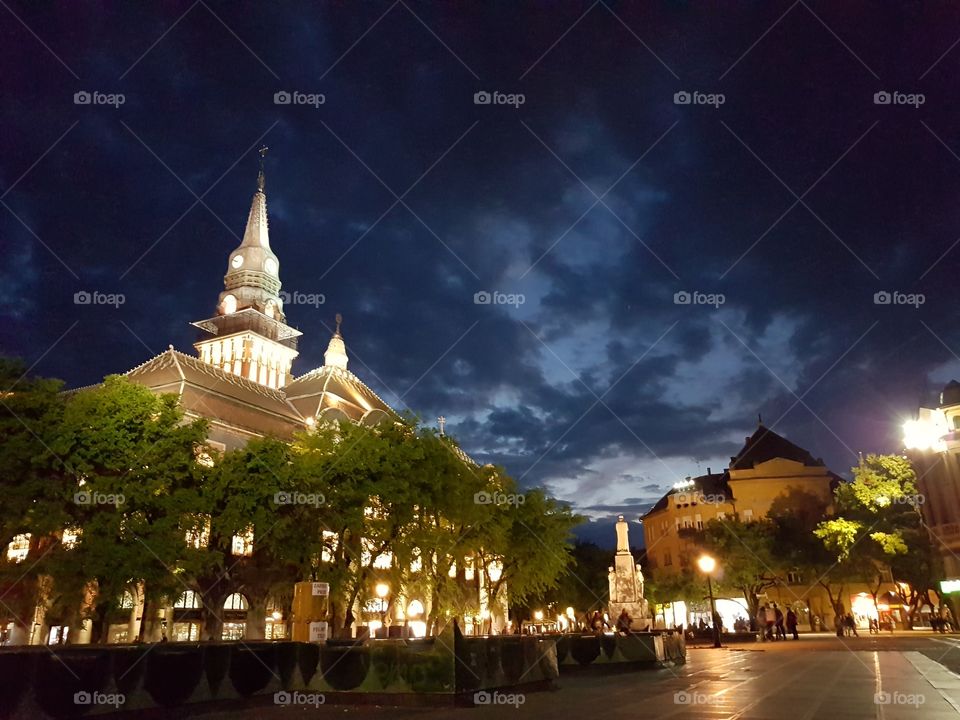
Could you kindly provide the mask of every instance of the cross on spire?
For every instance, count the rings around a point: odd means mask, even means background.
[[[446,418],[442,415],[437,418],[439,429],[440,436],[444,436],[444,430],[446,422]]]

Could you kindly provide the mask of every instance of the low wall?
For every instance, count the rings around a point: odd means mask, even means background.
[[[458,693],[465,694],[485,689],[513,688],[534,685],[549,684],[559,676],[557,648],[557,639],[552,636],[511,636],[472,637],[459,636],[456,642],[457,670],[456,676]]]
[[[19,648],[0,651],[0,718],[28,720],[90,716],[152,709],[156,712],[198,703],[234,703],[318,705],[326,703],[451,704],[474,692],[548,682],[558,676],[555,642],[531,637],[463,638],[453,626],[437,638],[319,645],[292,641],[232,643],[170,643],[146,645]]]
[[[685,641],[682,634],[676,632],[632,633],[628,635],[605,634],[601,635],[558,635],[556,652],[561,673],[583,668],[604,667],[623,667],[660,667],[670,664],[684,664],[686,659]]]

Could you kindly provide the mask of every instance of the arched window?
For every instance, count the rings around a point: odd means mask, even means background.
[[[229,595],[223,605],[223,609],[228,610],[237,610],[244,611],[248,609],[248,603],[245,597],[239,593],[234,593]]]
[[[174,605],[175,608],[184,609],[198,609],[202,607],[202,605],[199,594],[191,590],[183,592]]]
[[[132,609],[135,604],[133,595],[129,591],[125,591],[120,597],[118,601],[118,607],[125,609]]]
[[[226,295],[222,302],[223,314],[228,315],[236,312],[237,308],[237,298],[233,295]]]

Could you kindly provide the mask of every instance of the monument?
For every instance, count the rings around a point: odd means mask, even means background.
[[[648,602],[643,598],[643,577],[640,565],[635,563],[629,547],[628,532],[628,524],[620,514],[616,523],[617,547],[614,566],[609,568],[609,597],[608,612],[611,625],[615,624],[624,608],[632,619],[631,630],[648,630],[651,626],[651,621]]]

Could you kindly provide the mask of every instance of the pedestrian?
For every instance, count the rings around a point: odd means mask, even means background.
[[[629,635],[632,622],[632,618],[624,607],[616,622],[616,629],[619,634],[624,635]]]
[[[794,640],[798,640],[798,619],[796,614],[792,608],[789,608],[786,615],[786,623],[787,631],[792,634]]]
[[[849,633],[853,636],[859,637],[856,626],[856,623],[851,613],[847,613],[845,620],[845,624]]]
[[[786,640],[786,634],[784,628],[784,615],[781,609],[774,603],[776,640]]]
[[[602,635],[604,626],[609,627],[609,624],[598,609],[594,614],[591,620],[591,628],[596,635]]]
[[[844,637],[845,631],[845,620],[841,610],[836,613],[834,622],[835,624],[835,629],[837,637]]]
[[[774,629],[776,621],[776,613],[773,607],[768,604],[764,605],[764,619],[766,631],[766,638],[769,640],[774,640]]]

